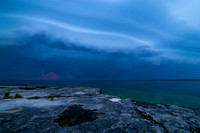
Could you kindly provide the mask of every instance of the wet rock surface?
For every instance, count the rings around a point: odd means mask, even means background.
[[[98,115],[102,114],[104,113],[100,113],[94,112],[98,110],[94,110],[84,109],[83,110],[82,105],[73,105],[69,106],[67,110],[66,110],[62,113],[59,115],[58,114],[58,118],[53,121],[60,124],[59,125],[63,127],[79,125],[85,122],[88,122],[96,120]]]
[[[200,132],[200,109],[194,109],[181,107],[173,105],[169,105],[155,104],[137,101],[129,99],[121,99],[113,96],[101,94],[100,89],[96,88],[72,87],[73,88],[39,87],[14,87],[10,88],[1,88],[0,91],[0,133],[15,132],[72,132],[76,133],[95,132],[111,133],[138,132],[167,132],[171,133],[178,132],[192,132],[196,133]],[[10,99],[3,99],[3,93],[10,91]],[[12,99],[16,93],[22,95],[22,98]],[[50,96],[58,96],[53,98],[53,100],[47,98]],[[31,97],[40,97],[37,99],[28,99]]]

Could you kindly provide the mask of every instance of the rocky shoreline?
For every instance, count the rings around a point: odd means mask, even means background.
[[[131,133],[138,132],[170,132],[168,133],[192,132],[196,133],[200,132],[200,109],[194,109],[181,107],[173,105],[167,105],[147,103],[129,99],[121,99],[117,97],[109,95],[101,94],[101,90],[97,88],[73,87],[66,87],[62,88],[54,87],[0,87],[0,133],[15,132],[58,132],[91,133],[95,132],[110,133],[122,133],[127,132]]]

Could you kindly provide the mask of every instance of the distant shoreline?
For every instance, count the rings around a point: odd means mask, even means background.
[[[200,81],[200,79],[165,79],[167,80],[163,79],[165,80],[94,80],[97,81]]]
[[[26,82],[31,81],[44,81],[59,82],[82,82],[86,81],[84,82],[91,81],[89,82],[94,81],[200,81],[200,79],[154,79],[150,80],[0,80],[0,82],[7,82],[7,81],[11,82],[14,81],[12,82],[19,81],[28,81]]]

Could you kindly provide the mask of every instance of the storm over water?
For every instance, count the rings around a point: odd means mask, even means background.
[[[85,0],[87,1],[77,0],[70,1],[62,0],[58,1],[52,0],[44,1],[26,0],[2,0],[0,6],[0,80],[98,80],[96,79],[107,80],[160,79],[196,79],[200,78],[200,49],[199,45],[200,41],[200,15],[199,11],[200,5],[198,0],[171,0],[167,1],[157,0],[108,0]]]

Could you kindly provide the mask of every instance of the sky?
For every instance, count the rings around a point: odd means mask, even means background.
[[[116,0],[1,0],[0,5],[0,80],[137,80],[160,79],[195,79],[200,78],[200,0]]]

